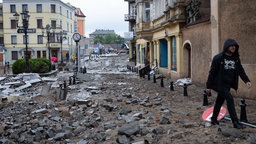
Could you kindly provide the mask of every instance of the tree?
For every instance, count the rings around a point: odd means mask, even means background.
[[[121,44],[125,42],[124,37],[123,39],[120,35],[114,34],[108,34],[106,35],[96,35],[94,38],[94,44],[99,44],[97,43],[104,44]]]

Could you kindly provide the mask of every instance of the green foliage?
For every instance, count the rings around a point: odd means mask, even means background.
[[[124,37],[123,39],[120,35],[112,34],[109,34],[105,35],[96,35],[94,38],[94,44],[100,43],[101,44],[120,44],[125,42]]]
[[[25,60],[23,59],[19,59],[15,61],[12,66],[12,70],[14,74],[24,73],[25,71]]]
[[[39,58],[35,59],[29,59],[30,71],[32,73],[45,73],[50,71],[51,64],[50,60],[49,60],[45,58]],[[14,74],[24,73],[25,71],[26,65],[26,61],[23,59],[20,59],[16,60],[13,64],[12,69]]]

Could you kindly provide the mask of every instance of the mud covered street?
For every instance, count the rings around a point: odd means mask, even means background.
[[[256,143],[256,129],[248,126],[243,129],[234,129],[232,123],[227,120],[221,120],[219,126],[211,126],[209,123],[202,120],[201,116],[204,110],[213,105],[216,96],[215,92],[208,98],[209,106],[203,106],[203,93],[204,87],[192,84],[187,87],[188,96],[184,96],[184,89],[180,86],[174,86],[174,91],[170,91],[169,84],[171,79],[164,78],[164,87],[160,87],[160,78],[154,83],[152,78],[141,78],[135,73],[127,69],[127,64],[134,66],[134,64],[128,61],[128,55],[120,55],[116,57],[103,57],[85,61],[81,63],[87,67],[87,73],[77,73],[76,84],[67,85],[67,96],[65,100],[61,100],[57,98],[56,88],[52,87],[48,92],[41,95],[28,97],[26,95],[14,98],[5,102],[0,103],[0,143],[9,144],[24,143],[71,144],[114,144],[118,143],[125,144],[203,144],[217,144],[221,143],[226,144],[252,144]],[[256,110],[255,100],[245,99],[246,105],[247,118],[249,122],[256,124]],[[235,101],[238,116],[240,116],[240,102],[241,98],[237,97]],[[38,85],[44,87],[52,83],[48,83]],[[29,89],[36,90],[35,87]],[[73,72],[67,72],[68,75]]]

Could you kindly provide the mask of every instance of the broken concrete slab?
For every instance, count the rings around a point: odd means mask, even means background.
[[[29,84],[37,83],[42,81],[42,80],[38,78],[36,79],[32,79],[24,82],[27,83],[31,83]]]
[[[38,73],[21,73],[23,74],[19,74],[13,79],[23,79],[21,80],[25,81],[33,79],[37,79],[41,78]]]
[[[21,84],[21,81],[13,81],[15,82],[10,82],[3,84],[6,85],[16,85]]]
[[[42,81],[54,82],[58,80],[58,78],[44,77],[42,77]]]
[[[29,87],[32,86],[31,83],[26,83],[26,84],[19,87],[15,88],[16,91],[19,91]]]
[[[4,80],[6,77],[0,77],[0,81]]]

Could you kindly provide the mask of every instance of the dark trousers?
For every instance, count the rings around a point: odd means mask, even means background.
[[[213,120],[217,120],[217,117],[224,102],[226,99],[227,104],[227,108],[230,115],[230,117],[232,121],[233,122],[238,121],[238,120],[235,108],[234,101],[233,97],[230,92],[230,86],[225,86],[222,91],[218,92],[217,98],[216,99],[214,108],[212,117],[211,119]]]

